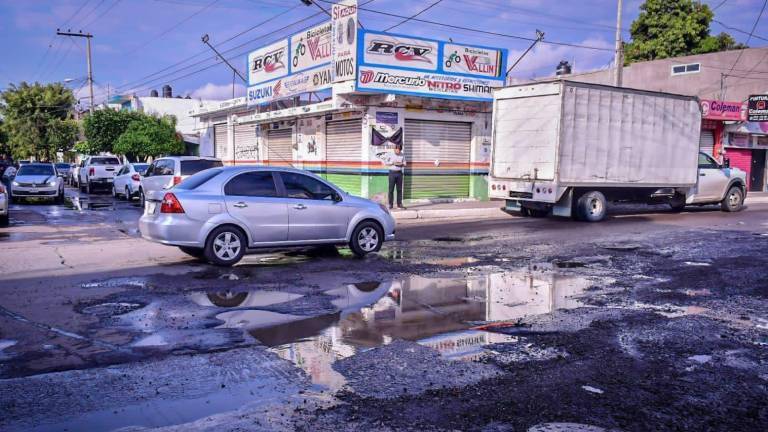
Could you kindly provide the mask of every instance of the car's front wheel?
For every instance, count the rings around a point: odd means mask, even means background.
[[[357,257],[362,257],[370,253],[378,252],[381,248],[384,240],[384,236],[383,231],[379,225],[370,221],[365,221],[358,225],[353,232],[349,244],[352,251]]]
[[[213,264],[219,266],[232,266],[241,260],[245,253],[247,245],[247,240],[245,235],[239,228],[230,225],[226,225],[214,229],[209,235],[204,250],[204,254],[206,259]]]
[[[139,191],[139,203],[141,208],[144,208],[145,206],[145,200],[146,200],[144,192],[142,188],[140,188]]]
[[[730,212],[737,212],[741,210],[743,206],[744,196],[742,189],[738,186],[732,186],[721,203],[721,207],[723,211]]]

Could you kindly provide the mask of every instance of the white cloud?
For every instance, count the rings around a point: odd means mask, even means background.
[[[211,83],[208,83],[194,90],[190,93],[191,97],[206,100],[226,100],[232,98],[232,84],[225,84],[219,85]],[[235,85],[235,97],[240,97],[245,95],[246,91],[245,87],[241,84],[237,83]]]

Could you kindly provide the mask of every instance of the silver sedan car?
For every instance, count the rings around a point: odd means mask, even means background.
[[[183,252],[221,266],[230,266],[240,261],[245,253],[261,248],[307,247],[311,245],[348,244],[357,257],[379,251],[384,241],[394,240],[396,223],[386,207],[366,199],[349,195],[330,183],[311,173],[296,169],[261,166],[216,167],[199,172],[170,189],[152,192],[147,199],[144,213],[139,222],[140,232],[145,239],[179,247]]]

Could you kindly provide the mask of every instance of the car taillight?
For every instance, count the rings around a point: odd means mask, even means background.
[[[174,176],[173,180],[173,184],[174,186],[180,183],[181,183],[182,179],[180,176]]]
[[[138,174],[133,174],[131,177],[132,180],[135,181],[140,181],[140,175]]]
[[[5,186],[1,184],[0,185],[0,193],[4,193],[5,191]]]
[[[163,198],[160,210],[161,213],[185,213],[184,210],[179,201],[173,193],[166,193]]]
[[[94,176],[95,174],[95,169],[94,167],[90,167],[89,170],[89,176]]]

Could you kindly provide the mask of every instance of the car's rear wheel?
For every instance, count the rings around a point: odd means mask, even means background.
[[[191,247],[180,246],[179,249],[184,253],[195,258],[199,258],[200,259],[205,257],[205,253],[203,248]]]
[[[62,187],[59,191],[59,192],[55,200],[56,202],[56,203],[60,204],[64,203],[64,196],[65,198],[64,192],[64,188]]]
[[[732,186],[728,191],[725,197],[721,202],[721,210],[728,212],[736,212],[741,210],[743,206],[744,194],[740,186]]]
[[[130,192],[128,186],[126,186],[124,192],[124,199],[127,201],[131,201],[132,197]]]
[[[90,181],[86,181],[86,193],[90,195],[92,192],[92,186]]]
[[[245,235],[239,228],[230,225],[226,225],[214,229],[209,235],[204,250],[205,258],[214,265],[223,266],[232,266],[241,260],[245,252],[247,245],[247,240]]]
[[[353,232],[349,244],[352,251],[357,257],[362,257],[370,253],[378,252],[381,248],[384,240],[384,236],[383,231],[379,225],[370,221],[365,221],[358,225]]]
[[[146,200],[144,192],[142,188],[140,188],[139,191],[139,199],[140,207],[143,208],[145,207],[145,200]]]

